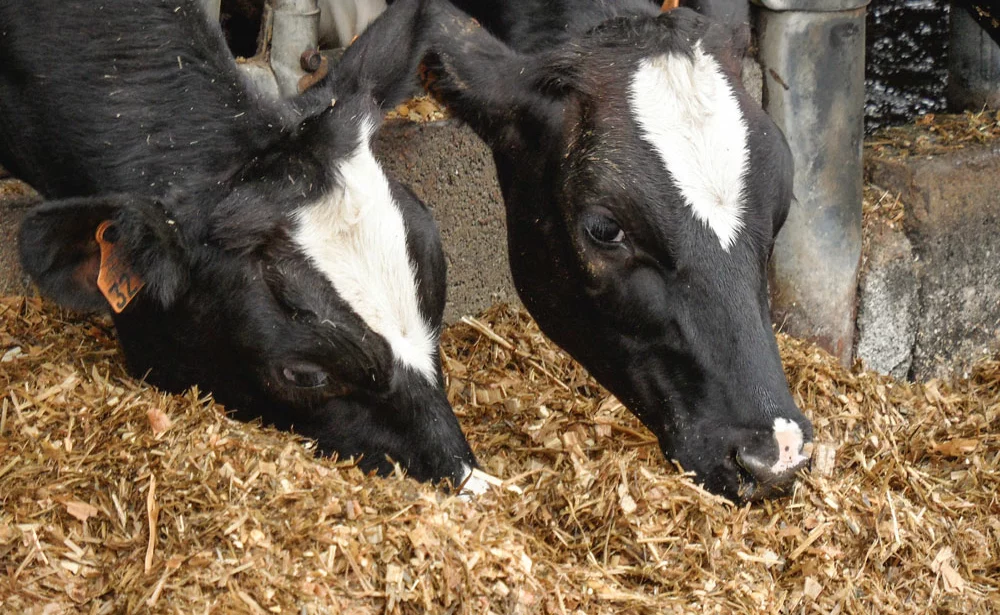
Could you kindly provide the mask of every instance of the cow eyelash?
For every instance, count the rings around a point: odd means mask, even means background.
[[[306,363],[293,363],[282,367],[277,372],[288,387],[293,389],[304,395],[319,395],[325,398],[340,397],[352,394],[356,388],[348,383],[336,379],[327,371],[314,365]]]
[[[582,224],[587,234],[594,242],[603,247],[616,247],[624,243],[626,237],[624,231],[619,223],[613,218],[605,214],[599,213],[588,213],[583,218]]]
[[[324,387],[329,383],[329,376],[325,371],[319,370],[305,370],[286,367],[281,371],[284,378],[292,385],[299,388],[314,389]]]

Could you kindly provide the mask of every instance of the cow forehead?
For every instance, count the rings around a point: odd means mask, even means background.
[[[629,110],[639,130],[641,139],[653,149],[692,215],[716,235],[722,248],[727,251],[734,245],[745,224],[746,175],[749,165],[748,126],[732,87],[716,60],[703,49],[699,40],[689,54],[675,52],[663,53],[642,58],[632,73],[628,88]]]
[[[309,260],[330,282],[339,296],[360,316],[367,326],[389,343],[396,361],[417,371],[431,382],[435,376],[436,336],[420,311],[416,268],[408,255],[406,227],[401,209],[393,197],[388,180],[371,151],[369,141],[375,125],[369,120],[363,120],[358,145],[351,154],[336,163],[337,175],[342,179],[333,190],[315,203],[303,207],[296,212],[293,241]]]

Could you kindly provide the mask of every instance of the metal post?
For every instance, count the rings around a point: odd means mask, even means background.
[[[968,12],[977,8],[952,0],[951,11],[949,45],[949,76],[947,94],[949,107],[955,111],[968,110],[977,111],[986,105],[994,109],[1000,108],[1000,47],[979,22]]]
[[[317,48],[319,35],[319,12],[317,0],[274,0],[274,6],[272,39],[270,61],[281,95],[287,97],[296,95],[299,79],[306,74],[300,64],[301,54],[305,51]]]
[[[763,106],[785,134],[794,158],[794,201],[786,223],[778,237],[771,262],[772,304],[775,319],[787,333],[815,340],[846,364],[851,360],[854,334],[855,301],[861,250],[861,218],[863,179],[862,158],[864,95],[865,7],[869,0],[760,0],[757,25],[764,81]]]
[[[220,14],[221,0],[201,0],[204,11],[209,18],[214,21],[218,21]]]

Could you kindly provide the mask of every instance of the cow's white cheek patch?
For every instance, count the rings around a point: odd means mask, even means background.
[[[798,424],[793,421],[782,418],[776,418],[774,424],[774,436],[778,450],[778,460],[771,469],[774,474],[780,474],[797,467],[809,458],[803,454],[804,441],[802,431]]]
[[[748,169],[747,127],[734,93],[717,62],[703,50],[699,41],[694,47],[691,57],[681,54],[665,54],[642,60],[632,79],[630,90],[631,109],[644,138],[654,147],[694,215],[718,236],[721,246],[728,251],[743,227],[745,175]]]
[[[339,295],[364,321],[368,327],[388,341],[397,361],[416,370],[433,382],[435,378],[435,335],[419,311],[416,274],[406,248],[406,230],[401,211],[392,197],[388,181],[369,148],[369,136],[375,127],[369,122],[363,122],[360,143],[352,155],[338,162],[338,172],[344,183],[319,202],[302,208],[296,214],[296,228],[293,239],[308,258],[330,281]]]

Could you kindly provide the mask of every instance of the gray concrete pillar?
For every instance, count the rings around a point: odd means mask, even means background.
[[[965,4],[953,0],[951,4],[949,47],[949,78],[947,92],[948,106],[955,111],[969,110],[976,111],[985,106],[995,109],[1000,109],[1000,46],[971,14]]]
[[[765,109],[783,131],[791,148],[795,165],[794,192],[796,198],[785,225],[777,239],[771,263],[772,314],[785,332],[818,342],[847,364],[851,359],[854,334],[855,303],[861,248],[861,216],[863,179],[862,156],[864,104],[865,0],[762,0],[757,16],[760,56],[764,77],[763,100]]]

